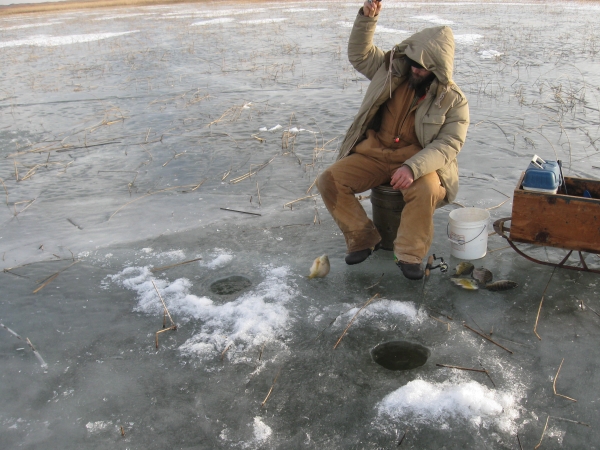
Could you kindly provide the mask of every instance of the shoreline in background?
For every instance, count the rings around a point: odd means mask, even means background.
[[[70,0],[63,1],[40,3],[12,4],[5,6],[0,6],[0,17],[21,14],[68,11],[80,9],[95,9],[125,7],[151,6],[181,4],[208,3],[208,0]],[[219,5],[225,4],[248,3],[262,3],[268,0],[234,0],[219,2]],[[287,2],[295,0],[278,0],[278,2]]]
[[[69,0],[65,1],[38,3],[14,4],[4,6],[0,6],[0,17],[21,14],[51,12],[68,11],[80,9],[93,9],[125,7],[166,5],[192,3],[207,3],[207,0]],[[219,4],[228,3],[263,3],[269,0],[230,0]],[[600,3],[600,0],[577,0],[573,3]],[[502,1],[494,0],[482,0],[479,2],[498,3],[502,3]],[[527,3],[547,3],[542,0],[527,0]],[[279,0],[279,2],[288,2],[296,0]],[[448,4],[453,2],[448,0]]]

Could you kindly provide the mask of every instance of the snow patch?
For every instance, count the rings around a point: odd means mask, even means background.
[[[421,20],[440,25],[451,25],[455,23],[451,20],[443,19],[435,15],[423,15],[421,16],[414,16],[410,18],[414,19]]]
[[[0,48],[22,46],[26,45],[37,46],[56,46],[73,44],[97,41],[139,32],[139,30],[134,31],[111,33],[97,33],[78,35],[57,36],[39,35],[24,39],[10,41],[0,42]]]
[[[258,24],[277,23],[282,22],[288,20],[287,18],[272,18],[270,19],[262,19],[250,20],[240,21],[240,23],[245,24]]]
[[[475,381],[445,381],[441,383],[429,382],[422,380],[414,380],[389,394],[376,406],[380,416],[387,416],[394,420],[409,418],[420,423],[427,424],[436,424],[443,427],[448,425],[446,421],[453,419],[459,419],[466,420],[474,426],[486,426],[493,422],[505,431],[511,431],[514,426],[514,420],[519,416],[515,399],[513,394],[491,390]]]
[[[197,26],[214,24],[227,23],[234,22],[234,18],[217,18],[213,19],[197,22],[191,24],[191,26]]]
[[[454,35],[455,42],[459,44],[470,45],[477,43],[477,41],[483,38],[483,36],[478,34],[457,34],[459,35]]]
[[[249,347],[262,345],[267,341],[274,341],[285,335],[291,321],[289,312],[285,305],[299,294],[288,279],[291,271],[288,267],[262,266],[262,271],[264,278],[254,289],[245,293],[233,301],[220,304],[205,296],[200,297],[190,293],[192,284],[187,278],[181,278],[172,282],[155,277],[148,267],[127,267],[118,274],[109,276],[111,280],[137,293],[137,303],[134,310],[151,315],[162,315],[163,308],[153,284],[155,284],[175,321],[187,322],[191,320],[200,321],[202,325],[200,332],[189,339],[179,348],[183,355],[205,357],[213,357],[229,346],[233,346],[226,354],[228,358],[233,359],[236,350],[244,350]]]

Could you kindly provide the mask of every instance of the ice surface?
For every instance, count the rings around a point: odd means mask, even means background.
[[[497,235],[488,236],[488,255],[474,263],[492,270],[495,279],[515,280],[520,286],[508,292],[462,291],[436,268],[425,283],[403,279],[390,252],[380,250],[359,266],[346,266],[344,240],[313,186],[316,177],[335,160],[339,145],[368,87],[368,80],[351,67],[346,58],[347,40],[360,3],[346,2],[232,4],[207,7],[200,3],[32,15],[2,18],[3,76],[0,82],[0,191],[5,208],[0,208],[0,289],[0,418],[0,448],[167,448],[230,449],[294,448],[361,449],[395,448],[406,430],[402,448],[518,448],[517,433],[524,449],[537,446],[548,417],[542,448],[597,448],[600,381],[600,308],[598,275],[545,267],[520,257]],[[594,30],[600,18],[594,5],[569,3],[407,2],[386,1],[373,40],[384,51],[436,20],[451,21],[457,45],[453,79],[469,99],[471,122],[468,138],[459,156],[460,188],[457,203],[436,210],[431,251],[455,267],[447,234],[448,212],[463,205],[489,209],[493,220],[511,216],[512,192],[533,153],[547,159],[562,159],[566,176],[598,178],[598,92],[600,73]],[[394,339],[413,342],[432,350],[427,363],[411,371],[390,371],[372,361],[370,350]],[[323,279],[306,278],[313,260],[328,253],[332,271]],[[232,278],[248,280],[242,291],[212,291],[215,282]],[[565,250],[525,246],[536,257],[560,262]],[[162,332],[164,311],[159,292],[178,329]],[[598,268],[599,257],[588,254],[586,263]],[[490,336],[501,348],[463,326]],[[370,199],[362,197],[361,204],[372,214]],[[478,373],[436,364],[488,371]],[[359,310],[376,293],[380,297]]]

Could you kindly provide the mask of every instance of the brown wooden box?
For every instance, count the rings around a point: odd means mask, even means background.
[[[522,188],[523,173],[514,192],[510,233],[510,239],[514,241],[595,253],[600,253],[600,180],[565,177],[565,182],[569,196],[565,194],[561,185],[557,194],[552,194],[527,191]],[[585,190],[589,191],[593,198],[582,197]]]

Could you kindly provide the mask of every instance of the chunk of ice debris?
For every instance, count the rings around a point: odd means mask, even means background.
[[[259,417],[254,417],[254,440],[258,442],[262,443],[268,439],[272,434],[272,429],[262,421]]]
[[[480,59],[485,60],[495,59],[503,55],[503,53],[495,50],[483,50],[479,52],[480,58]]]
[[[277,124],[277,125],[267,130],[270,132],[273,132],[283,128],[280,124]]]

